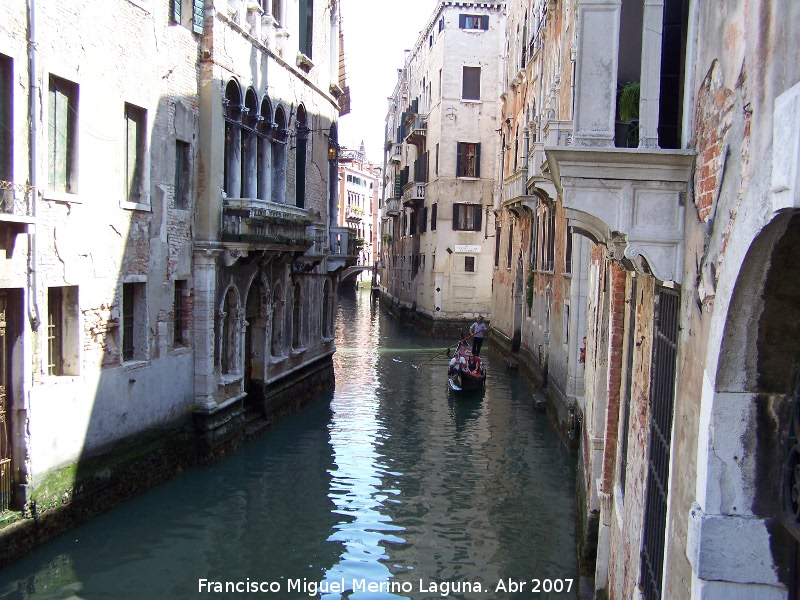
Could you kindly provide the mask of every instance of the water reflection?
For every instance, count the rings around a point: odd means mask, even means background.
[[[319,596],[327,599],[442,598],[444,586],[466,588],[449,594],[451,598],[545,598],[545,594],[494,591],[499,581],[562,578],[573,579],[571,591],[549,597],[576,598],[577,574],[573,511],[575,462],[557,438],[545,416],[533,408],[530,390],[489,353],[487,388],[473,396],[455,396],[446,388],[446,355],[415,368],[453,341],[428,338],[384,315],[370,302],[368,293],[342,297],[337,318],[336,391],[275,426],[268,434],[217,464],[194,469],[72,531],[0,573],[0,598],[177,598],[217,596],[198,593],[198,580],[276,582],[282,591],[270,595],[283,599],[307,598],[319,588]],[[266,595],[239,593],[236,598],[261,597]],[[483,594],[468,590],[481,584]]]

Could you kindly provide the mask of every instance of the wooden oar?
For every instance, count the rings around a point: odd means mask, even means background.
[[[473,336],[471,333],[470,335],[449,346],[445,349],[433,356],[428,359],[419,365],[411,365],[416,369],[417,369],[426,364],[435,358],[448,351],[452,348],[467,340]]]

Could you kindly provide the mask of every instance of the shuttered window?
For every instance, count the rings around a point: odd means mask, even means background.
[[[195,33],[202,34],[204,30],[204,5],[203,0],[193,0],[192,30]]]
[[[77,193],[77,126],[78,88],[76,84],[54,76],[50,76],[49,87],[48,161],[48,182],[51,189],[57,191]]]
[[[480,100],[480,90],[481,68],[477,67],[464,66],[462,72],[462,99],[467,100]]]
[[[477,15],[459,14],[459,29],[488,30],[489,19],[488,15]]]
[[[171,16],[172,20],[176,23],[181,24],[181,0],[171,0],[172,5]]]
[[[313,20],[313,0],[300,0],[299,7],[299,46],[300,52],[309,58],[312,58],[312,42]]]
[[[13,180],[13,122],[12,118],[13,98],[12,73],[12,60],[8,57],[0,54],[0,180],[9,181]]]
[[[125,163],[124,167],[125,173],[125,199],[130,202],[141,203],[144,197],[143,190],[143,183],[145,144],[145,110],[126,103],[125,108]]]
[[[436,229],[437,215],[438,203],[434,203],[431,207],[431,220],[430,227],[431,231],[435,231]]]
[[[479,204],[467,204],[457,203],[453,205],[453,230],[466,231],[480,231],[482,224],[482,206]]]
[[[480,177],[480,143],[475,143],[457,142],[457,164],[456,177]]]

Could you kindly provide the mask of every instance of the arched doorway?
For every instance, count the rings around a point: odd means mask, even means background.
[[[262,388],[266,373],[268,308],[269,304],[267,289],[262,280],[257,276],[251,286],[247,297],[246,310],[245,355],[244,382],[246,392],[254,391],[258,388]]]

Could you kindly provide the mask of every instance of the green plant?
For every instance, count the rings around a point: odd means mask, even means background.
[[[384,147],[387,152],[391,150],[393,143],[391,139],[387,139],[385,143],[385,147]]]
[[[623,85],[619,93],[618,108],[619,119],[624,122],[629,122],[634,119],[638,119],[639,115],[640,91],[640,86],[639,82],[633,81]]]

